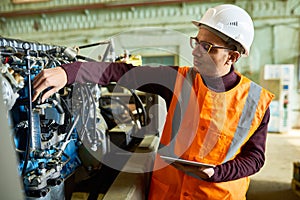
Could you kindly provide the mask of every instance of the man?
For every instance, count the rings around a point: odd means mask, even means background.
[[[57,68],[44,70],[35,79],[33,85],[36,92],[33,99],[35,100],[42,91],[49,87],[53,87],[43,95],[42,101],[67,84],[75,82],[93,82],[104,85],[112,81],[117,81],[124,86],[144,91],[158,94],[166,100],[168,112],[160,143],[158,154],[162,154],[214,165],[214,167],[201,167],[175,162],[169,165],[157,155],[156,159],[149,194],[149,199],[245,199],[249,183],[248,176],[258,172],[264,163],[265,144],[270,113],[268,107],[272,99],[273,95],[234,70],[233,64],[238,61],[241,55],[248,56],[254,35],[253,23],[249,15],[242,9],[236,6],[226,4],[209,9],[199,22],[193,22],[199,29],[198,35],[191,38],[191,45],[193,49],[194,67],[137,67],[123,63],[104,63],[92,62],[67,64]]]

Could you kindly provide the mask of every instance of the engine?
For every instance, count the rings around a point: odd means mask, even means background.
[[[39,74],[43,69],[58,67],[62,64],[76,61],[78,57],[75,50],[64,47],[29,42],[6,38],[0,38],[0,67],[1,71],[0,75],[4,100],[7,110],[8,122],[11,128],[11,132],[14,142],[15,147],[19,160],[18,170],[24,186],[24,191],[27,199],[64,199],[64,181],[82,165],[89,170],[101,167],[101,160],[110,150],[110,143],[108,135],[109,129],[107,122],[104,118],[100,108],[105,106],[99,104],[101,97],[101,87],[95,84],[75,84],[65,87],[53,95],[43,103],[39,100],[32,102],[32,82],[35,76]],[[86,159],[87,155],[95,160]]]

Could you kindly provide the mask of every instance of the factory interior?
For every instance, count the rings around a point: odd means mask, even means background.
[[[207,9],[223,4],[233,4],[245,10],[252,17],[254,29],[254,37],[249,55],[241,58],[234,66],[236,71],[275,95],[269,106],[270,114],[265,150],[265,163],[259,171],[249,176],[250,182],[246,196],[246,200],[300,200],[300,31],[300,0],[126,0],[1,0],[0,5],[0,88],[1,132],[0,142],[1,162],[1,186],[0,199],[15,200],[139,200],[148,199],[155,153],[160,145],[160,140],[166,120],[167,112],[166,102],[158,95],[122,87],[113,81],[103,85],[92,83],[73,83],[61,89],[44,102],[34,103],[32,89],[33,81],[43,69],[54,68],[77,61],[84,62],[106,62],[125,63],[140,67],[147,66],[193,66],[193,50],[190,46],[190,37],[197,37],[198,29],[191,21],[201,19]]]

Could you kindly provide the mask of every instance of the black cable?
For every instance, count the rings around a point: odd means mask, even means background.
[[[87,57],[80,55],[76,55],[76,58],[79,59],[91,62],[97,62],[97,60]]]
[[[63,109],[67,111],[66,113],[66,117],[69,121],[68,120],[68,124],[71,124],[71,120],[72,114],[68,105],[67,104],[66,100],[65,99],[61,97],[60,100],[62,104],[63,108]]]
[[[136,107],[136,108],[140,122],[141,122],[141,126],[145,126],[147,122],[147,116],[146,111],[140,98],[135,92],[133,89],[130,89],[130,91],[132,94],[133,95]],[[139,109],[140,107],[142,111],[140,114]]]

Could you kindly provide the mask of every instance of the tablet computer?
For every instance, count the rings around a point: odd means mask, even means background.
[[[178,162],[183,164],[195,166],[202,167],[215,167],[215,165],[203,163],[198,162],[194,161],[185,160],[180,158],[171,157],[167,156],[164,156],[160,155],[160,157],[164,160],[169,163]]]

